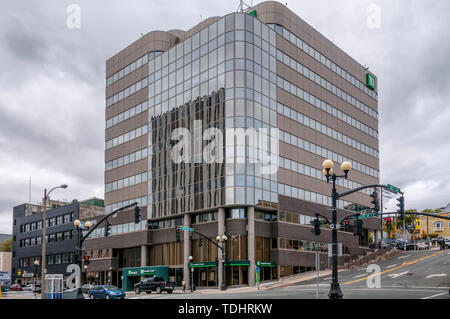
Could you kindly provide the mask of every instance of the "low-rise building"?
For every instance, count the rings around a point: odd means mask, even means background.
[[[103,205],[96,205],[88,204],[74,200],[72,203],[50,202],[48,204],[46,227],[46,266],[48,274],[62,274],[66,276],[66,270],[68,265],[76,262],[75,257],[75,253],[78,240],[78,234],[73,223],[74,219],[85,219],[104,214],[104,209]],[[11,276],[12,282],[23,284],[33,283],[40,280],[41,268],[42,244],[43,206],[32,204],[23,204],[13,208],[13,230],[12,253]],[[37,259],[38,265],[33,264]]]
[[[450,220],[442,219],[438,218],[438,216],[445,217],[450,217],[450,203],[446,207],[442,207],[440,212],[435,214],[437,217],[425,216],[420,216],[420,234],[436,234],[440,237],[450,237]]]

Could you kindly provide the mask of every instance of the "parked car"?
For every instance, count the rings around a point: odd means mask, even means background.
[[[450,250],[450,239],[446,239],[444,242],[444,248],[449,248]]]
[[[23,289],[21,285],[19,284],[13,284],[12,286],[11,284],[10,290],[13,291],[22,291]]]
[[[83,285],[82,286],[82,292],[86,294],[88,294],[89,290],[95,287],[94,285],[90,284],[85,284]]]
[[[94,287],[88,291],[88,295],[90,299],[123,299],[125,298],[125,294],[122,290],[117,287],[113,285],[99,285]]]
[[[420,249],[427,249],[429,248],[428,243],[429,242],[420,242],[417,244],[417,248]]]
[[[136,294],[140,294],[140,292],[143,292],[150,293],[154,291],[159,294],[160,294],[164,291],[165,291],[170,294],[174,291],[175,287],[175,283],[171,282],[166,282],[163,278],[153,276],[155,277],[150,277],[146,278],[142,281],[136,284],[135,283],[134,289]]]
[[[24,292],[25,291],[40,292],[41,290],[40,286],[35,284],[29,284],[24,287],[23,288]]]

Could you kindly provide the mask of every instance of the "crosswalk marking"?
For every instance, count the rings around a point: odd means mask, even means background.
[[[440,273],[442,274],[433,274],[426,277],[426,279],[428,279],[434,277],[439,277],[448,276],[444,273]]]
[[[396,278],[398,277],[406,274],[410,272],[409,271],[405,271],[405,272],[394,274],[390,274],[389,277],[392,278]]]
[[[431,296],[420,298],[423,299],[428,299],[432,298],[446,294],[447,294],[445,291],[444,293],[436,294]]]
[[[394,264],[386,267],[387,269],[390,268],[397,266],[397,264]]]
[[[396,270],[397,269],[410,265],[422,260],[428,259],[441,253],[443,252],[440,252],[433,254],[425,256],[425,257],[407,262],[403,262],[401,265],[382,272],[373,274],[363,278],[354,280],[349,282],[344,283],[341,285],[346,285],[361,281],[379,275]]]

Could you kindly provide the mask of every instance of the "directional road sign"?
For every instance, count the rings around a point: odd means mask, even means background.
[[[395,193],[401,193],[401,190],[398,188],[392,185],[388,184],[387,186],[387,190],[388,190]]]

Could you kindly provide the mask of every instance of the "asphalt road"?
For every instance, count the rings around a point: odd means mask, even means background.
[[[377,282],[375,273],[363,268],[339,273],[339,283],[345,299],[450,299],[450,250],[408,251],[398,256],[378,264],[379,268],[379,285],[375,285]],[[241,299],[245,298],[258,299],[316,299],[316,281],[312,280],[289,286],[265,290],[241,293],[192,293],[180,294],[176,293],[171,295],[164,294],[158,295],[153,294],[134,296],[130,296],[131,299],[147,299],[151,298],[178,299]],[[331,276],[319,278],[319,299],[327,299],[331,281]],[[370,289],[367,284],[369,280],[375,287]]]

